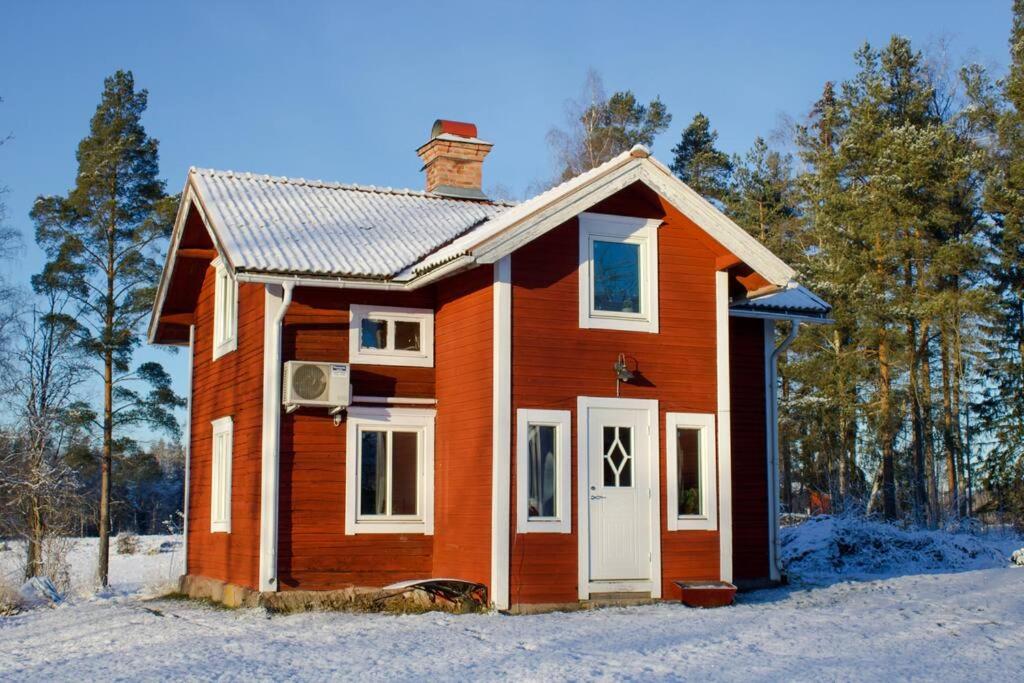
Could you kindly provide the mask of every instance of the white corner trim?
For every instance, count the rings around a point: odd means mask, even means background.
[[[580,213],[578,219],[579,327],[657,333],[659,328],[658,228],[663,220],[593,213]],[[593,245],[596,240],[615,241],[638,245],[640,257],[640,289],[641,311],[633,313],[623,313],[595,311],[593,307]]]
[[[289,284],[283,288],[275,285],[265,285],[263,380],[262,408],[260,518],[259,587],[262,592],[277,591],[279,476],[282,348],[282,336],[281,329],[284,316],[291,302],[293,287]]]
[[[359,304],[351,304],[349,327],[349,362],[353,364],[364,364],[394,366],[433,367],[434,363],[434,312],[430,309],[386,306],[374,306]],[[361,323],[367,318],[385,321],[388,327],[389,344],[394,344],[394,325],[396,321],[419,322],[421,333],[421,349],[417,351],[363,349],[361,343]]]
[[[714,414],[682,413],[667,413],[665,418],[667,506],[667,531],[703,530],[716,530],[718,523],[718,516],[715,418]],[[680,428],[692,428],[700,431],[700,465],[703,515],[678,515],[678,488],[676,484],[678,473],[678,458],[676,432]]]
[[[720,580],[733,582],[733,552],[731,460],[731,408],[730,375],[729,294],[729,276],[727,272],[720,271],[715,273],[716,283],[716,375],[717,399],[718,467],[719,527],[720,557]]]
[[[434,531],[435,424],[436,410],[431,408],[354,407],[349,407],[346,424],[345,483],[345,535],[370,534],[414,534],[433,535]],[[360,519],[358,512],[358,489],[359,483],[358,460],[359,432],[362,427],[388,431],[413,431],[418,433],[420,480],[418,488],[420,513],[417,517],[408,519],[397,517],[378,520]]]
[[[214,361],[224,355],[237,350],[237,337],[239,294],[239,283],[233,276],[222,258],[218,257],[211,262],[210,266],[215,269],[213,324],[213,344],[212,357]],[[231,289],[229,296],[233,299],[233,309],[230,318],[226,321],[222,305],[223,299],[222,292],[226,282]]]
[[[195,325],[189,325],[189,334],[187,384],[186,408],[184,438],[183,436],[185,465],[184,478],[184,490],[182,532],[183,574],[187,576],[189,572],[188,557],[188,543],[190,508],[191,459],[192,417],[192,409],[194,357]]]
[[[775,361],[775,323],[773,319],[764,319],[763,324],[763,331],[765,390],[766,477],[767,481],[769,558],[769,578],[776,582],[780,577],[776,552],[776,543],[778,532],[779,486],[775,450],[777,446],[777,408],[776,377],[773,365]]]
[[[511,311],[511,255],[506,255],[494,264],[493,304],[492,457],[491,561],[491,575],[490,596],[495,609],[509,609],[510,603],[509,568],[510,558],[509,539],[511,527],[510,513],[511,481],[511,337],[512,316]]]
[[[516,507],[517,513],[517,533],[571,533],[572,512],[571,491],[571,462],[572,458],[571,439],[571,410],[517,409],[516,481],[517,485]],[[549,426],[556,428],[556,464],[555,477],[556,505],[555,516],[551,518],[530,518],[529,513],[529,480],[528,429],[530,425]]]
[[[229,415],[211,421],[212,432],[211,445],[211,504],[210,527],[211,533],[231,533],[232,507],[233,433],[233,419]],[[227,460],[222,477],[218,479],[216,472],[217,462],[217,443],[218,437],[226,434],[227,438],[226,446],[221,456]],[[223,517],[217,517],[217,505],[219,501],[225,503],[225,513]]]
[[[650,580],[641,581],[601,582],[599,590],[628,592],[649,591],[652,598],[657,599],[662,597],[662,575],[661,552],[660,493],[659,402],[655,399],[642,399],[577,396],[577,505],[578,527],[578,598],[583,601],[589,599],[593,584],[590,579],[589,488],[589,413],[592,408],[604,408],[646,411],[648,417],[649,485],[649,504],[651,543]]]

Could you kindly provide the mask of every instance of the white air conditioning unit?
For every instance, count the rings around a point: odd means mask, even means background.
[[[284,363],[283,382],[283,403],[291,410],[299,406],[319,406],[338,409],[348,406],[350,402],[350,366],[346,363],[331,363],[296,361],[288,361]]]

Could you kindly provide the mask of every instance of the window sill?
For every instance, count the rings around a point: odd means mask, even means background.
[[[518,525],[517,533],[523,534],[542,533],[552,533],[567,534],[571,533],[571,521],[558,519],[543,520],[539,519],[529,519]]]
[[[214,345],[212,359],[215,361],[221,357],[237,350],[237,342],[236,338],[218,345]]]
[[[717,522],[704,516],[686,516],[688,517],[668,518],[668,531],[718,531]]]
[[[650,333],[655,334],[659,333],[659,321],[641,317],[632,318],[628,317],[606,317],[595,315],[589,315],[580,319],[580,329],[601,329]]]
[[[230,534],[231,530],[229,525],[211,525],[210,533]]]
[[[354,365],[404,366],[407,367],[434,367],[433,358],[413,355],[408,356],[395,354],[376,354],[361,352],[355,352],[350,355],[350,363]]]
[[[372,521],[358,520],[353,523],[346,523],[345,535],[383,534],[433,535],[433,528],[428,529],[426,523],[422,521]]]

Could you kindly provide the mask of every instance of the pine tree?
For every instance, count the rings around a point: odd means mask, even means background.
[[[78,169],[75,186],[66,196],[38,197],[32,211],[37,241],[49,258],[42,272],[32,278],[35,289],[64,292],[78,308],[65,322],[74,326],[77,344],[85,356],[97,363],[103,386],[103,404],[97,414],[102,435],[101,476],[99,508],[99,581],[105,587],[108,581],[111,465],[115,451],[131,441],[124,428],[142,423],[177,435],[178,426],[171,410],[184,402],[170,390],[170,378],[158,363],[145,363],[132,370],[132,356],[140,342],[139,325],[149,312],[160,268],[157,251],[169,234],[175,198],[166,197],[163,183],[158,177],[158,142],[147,135],[140,119],[147,106],[147,91],[136,91],[131,72],[119,71],[105,80],[101,101],[91,121],[89,135],[80,142],[77,153]],[[136,388],[139,382],[150,385],[149,394],[143,394]]]
[[[670,168],[675,174],[697,192],[707,198],[725,202],[733,166],[729,157],[715,146],[718,136],[717,132],[711,129],[709,120],[704,114],[698,113],[683,132],[680,142],[672,149],[673,159]]]
[[[650,147],[656,136],[668,128],[672,118],[666,107],[657,97],[645,105],[641,104],[631,90],[619,91],[606,98],[601,77],[593,70],[589,70],[581,97],[567,103],[568,129],[553,128],[548,134],[548,141],[555,155],[562,181],[596,167],[638,144]]]
[[[983,415],[986,427],[993,437],[992,449],[985,462],[987,485],[1019,521],[1024,520],[1024,0],[1014,0],[1010,42],[1011,63],[1008,74],[999,85],[999,92],[994,92],[975,81],[974,97],[977,110],[989,116],[994,139],[989,172],[985,190],[985,209],[993,220],[991,274],[998,300],[990,331],[986,366],[987,392]]]

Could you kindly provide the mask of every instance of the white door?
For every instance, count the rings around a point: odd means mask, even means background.
[[[651,456],[649,444],[650,412],[647,408],[607,407],[587,407],[587,468],[587,484],[589,523],[589,582],[607,582],[637,583],[651,580]]]

